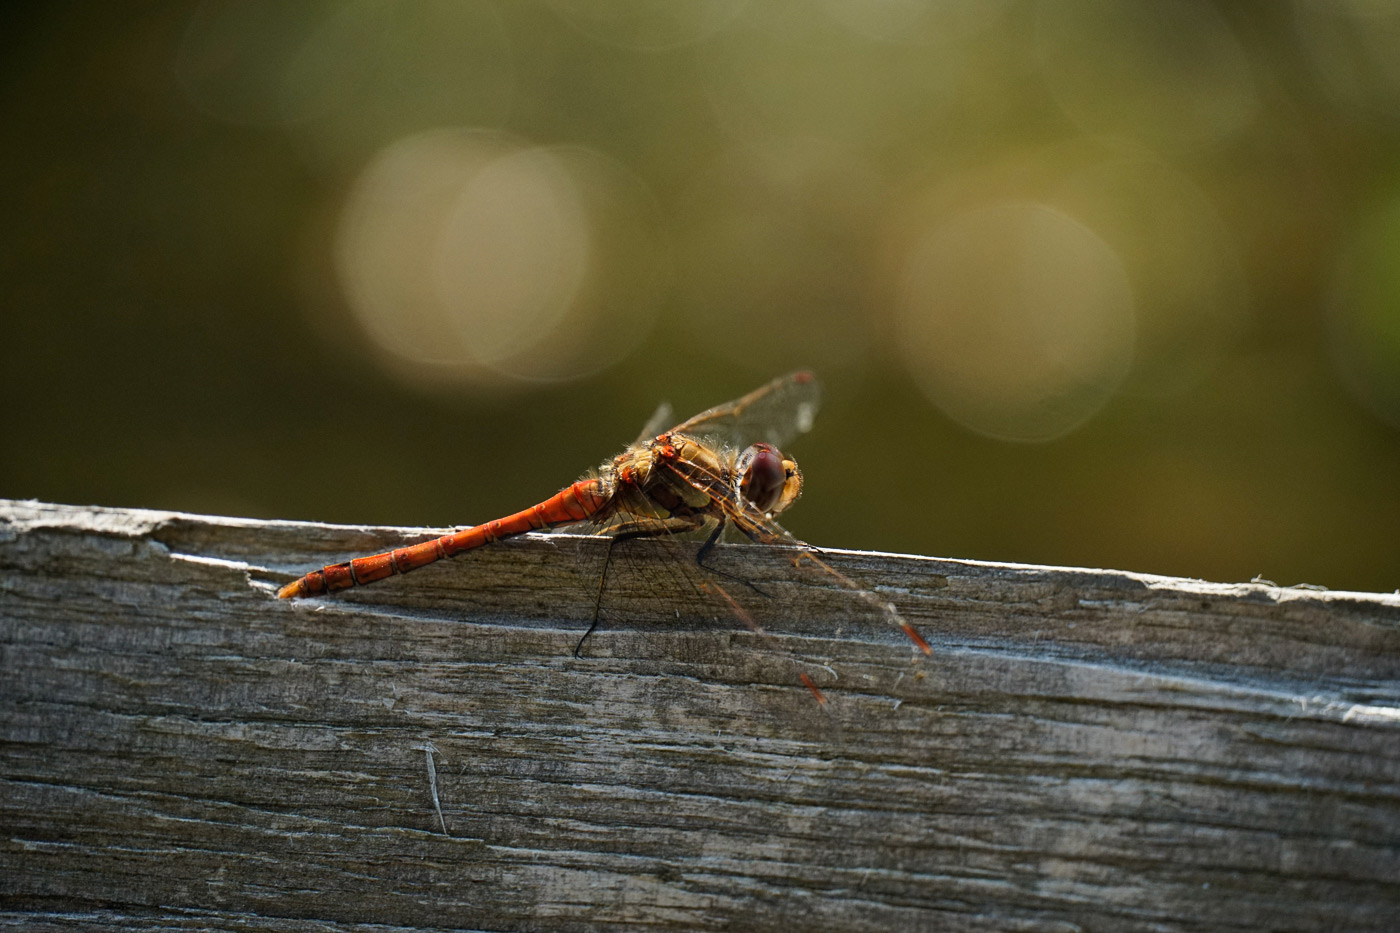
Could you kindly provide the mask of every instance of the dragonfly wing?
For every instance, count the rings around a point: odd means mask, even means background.
[[[753,542],[771,545],[785,545],[797,549],[793,567],[810,567],[829,584],[833,584],[905,634],[919,651],[931,655],[931,648],[914,627],[903,618],[894,604],[860,587],[852,580],[821,557],[819,551],[794,536],[771,517],[754,508],[751,503],[735,498],[714,498],[713,501],[729,526]],[[685,471],[670,467],[675,474],[701,492],[707,492],[714,488],[714,478],[697,464],[690,464]]]
[[[698,437],[713,437],[734,448],[741,449],[754,442],[763,441],[781,448],[794,438],[810,429],[820,404],[820,387],[813,373],[802,371],[781,377],[739,399],[703,412],[674,427],[673,432]]]
[[[689,519],[673,519],[650,517],[638,517],[619,512],[607,518],[573,524],[560,529],[566,533],[574,535],[597,536],[654,537],[687,534],[695,530],[696,521]]]
[[[672,422],[674,415],[673,409],[669,402],[662,402],[644,426],[634,443],[639,444],[649,442],[668,427]]]

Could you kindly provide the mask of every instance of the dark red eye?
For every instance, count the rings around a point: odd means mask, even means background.
[[[777,506],[782,496],[787,477],[782,454],[772,445],[761,443],[750,446],[743,452],[737,466],[741,479],[741,492],[744,498],[761,512],[768,513]]]

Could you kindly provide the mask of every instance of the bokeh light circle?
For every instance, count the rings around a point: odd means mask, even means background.
[[[549,150],[526,148],[498,158],[481,167],[457,193],[441,225],[434,255],[428,263],[441,308],[474,363],[495,368],[534,348],[541,333],[557,333],[559,325],[578,294],[589,263],[592,234],[582,201],[563,165]]]
[[[618,361],[647,334],[664,277],[667,254],[654,208],[642,183],[612,160],[586,149],[532,147],[495,132],[445,129],[408,137],[386,148],[363,172],[346,201],[336,238],[336,269],[349,309],[387,368],[411,380],[482,384],[576,378]]]
[[[1040,204],[1019,202],[977,208],[939,223],[914,240],[906,255],[897,297],[896,318],[904,364],[932,402],[951,418],[977,433],[1005,440],[1046,441],[1059,437],[1083,423],[1106,403],[1129,370],[1133,343],[1133,300],[1127,275],[1116,253],[1093,232],[1070,216]]]

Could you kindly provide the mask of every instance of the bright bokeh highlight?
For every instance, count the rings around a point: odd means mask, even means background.
[[[1007,204],[979,209],[938,223],[912,245],[899,283],[898,314],[900,346],[908,371],[940,409],[967,428],[992,437],[1020,441],[1047,441],[1071,431],[1106,403],[1127,372],[1132,356],[1133,310],[1131,289],[1119,258],[1098,236],[1071,217],[1038,204]]]

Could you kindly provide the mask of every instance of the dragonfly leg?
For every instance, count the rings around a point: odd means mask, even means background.
[[[604,563],[595,597],[595,606],[590,625],[576,645],[573,653],[575,658],[581,658],[581,649],[588,638],[598,626],[600,621],[601,599],[604,591],[610,563],[611,552],[615,543],[624,539],[649,537],[693,531],[701,526],[701,521],[693,518],[680,518],[676,517],[660,521],[646,521],[626,522],[615,526],[613,533],[609,535]]]
[[[704,560],[709,554],[717,542],[725,526],[726,518],[720,517],[716,522],[714,528],[696,553],[696,564],[708,570],[712,570],[704,564]]]
[[[595,606],[589,626],[574,648],[573,654],[576,659],[581,657],[581,650],[586,640],[598,626],[600,618],[601,599],[603,594],[610,562],[611,551],[616,538],[609,536],[606,550],[604,563],[595,597]]]
[[[725,577],[742,584],[764,598],[770,598],[769,595],[750,581],[733,573],[705,564],[704,560],[710,553],[717,542],[725,526],[725,518],[721,517],[717,521],[714,529],[698,550],[696,556],[696,564],[708,572]]]

